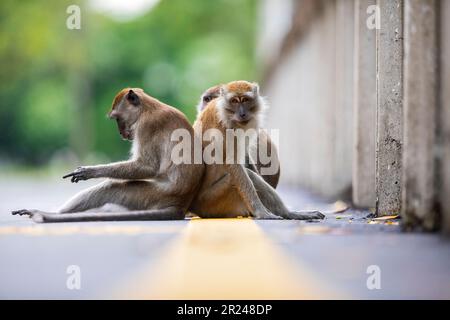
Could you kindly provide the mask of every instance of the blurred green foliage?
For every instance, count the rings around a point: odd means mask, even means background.
[[[128,22],[120,22],[108,16],[90,11],[88,1],[79,2],[55,0],[22,1],[2,0],[0,4],[0,57],[2,64],[0,75],[0,125],[3,130],[0,136],[0,160],[33,165],[45,164],[61,150],[74,150],[78,157],[84,159],[93,152],[112,159],[125,158],[129,144],[120,139],[114,123],[107,120],[105,116],[116,93],[123,87],[139,87],[159,99],[182,110],[192,122],[195,116],[195,106],[202,91],[212,85],[236,79],[246,79],[253,80],[257,77],[254,56],[256,21],[256,0],[163,0],[144,15]],[[66,28],[67,8],[72,3],[81,7],[81,30],[70,30]]]

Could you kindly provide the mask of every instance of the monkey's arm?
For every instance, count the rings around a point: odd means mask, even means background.
[[[128,179],[132,180],[153,178],[156,173],[155,168],[144,164],[134,160],[125,161],[102,165],[79,167],[74,171],[62,177],[65,178],[71,178],[71,182],[77,182],[81,180],[86,180],[94,178],[103,178],[124,179]]]
[[[280,217],[273,214],[266,209],[258,196],[255,188],[247,173],[246,169],[242,165],[238,164],[226,164],[227,170],[230,174],[233,183],[237,189],[248,209],[255,218],[264,219],[280,219]]]

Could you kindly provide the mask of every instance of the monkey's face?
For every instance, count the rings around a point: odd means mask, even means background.
[[[201,99],[197,107],[198,112],[201,112],[208,104],[208,103],[217,98],[220,96],[220,85],[217,85],[208,89],[202,94]]]
[[[254,97],[252,93],[245,93],[243,94],[229,95],[226,97],[227,101],[225,109],[231,121],[238,126],[243,127],[247,126],[255,117],[255,116],[258,111],[258,104]]]
[[[204,95],[203,95],[202,99],[203,107],[202,109],[210,102],[218,97],[220,95],[217,93],[209,93]]]
[[[139,118],[142,110],[139,97],[134,91],[130,89],[126,95],[115,105],[111,111],[108,116],[112,119],[116,120],[119,132],[123,139],[128,140],[133,140],[135,132],[135,125]]]

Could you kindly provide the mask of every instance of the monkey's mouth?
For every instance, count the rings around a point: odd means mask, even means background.
[[[116,119],[119,132],[121,136],[124,140],[133,140],[133,135],[134,137],[133,130],[126,125],[125,122],[120,119]]]
[[[238,125],[245,126],[251,121],[249,120],[237,120],[236,122]]]
[[[127,129],[122,129],[124,130],[119,130],[120,132],[120,134],[124,140],[131,140],[129,141],[133,140],[133,132],[131,130]]]

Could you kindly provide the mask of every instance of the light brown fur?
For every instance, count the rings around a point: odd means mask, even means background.
[[[250,216],[260,219],[277,219],[281,218],[292,219],[320,219],[324,217],[321,213],[316,211],[302,212],[291,212],[286,208],[274,189],[257,174],[240,164],[225,164],[212,164],[206,165],[205,174],[199,192],[192,202],[190,210],[201,217],[227,217]],[[197,133],[205,132],[209,129],[217,129],[224,134],[227,129],[235,129],[235,127],[226,127],[234,122],[222,118],[224,114],[221,109],[227,107],[229,96],[238,96],[238,98],[250,92],[258,92],[257,85],[242,81],[237,81],[221,86],[219,97],[209,102],[202,112],[200,112],[194,125],[194,129]],[[238,127],[246,129],[250,127],[258,128],[257,115],[254,114],[248,124]],[[254,103],[259,103],[259,92],[254,98]],[[204,149],[210,142],[205,140],[202,145]],[[260,110],[262,106],[257,106],[252,110]],[[224,149],[223,157],[226,158],[226,150]]]
[[[260,175],[268,184],[274,188],[278,186],[280,175],[280,163],[277,148],[266,131],[258,131],[258,135],[256,141],[256,159],[251,159],[246,163],[246,167]],[[220,84],[207,89],[202,95],[197,107],[198,113],[202,112],[211,101],[219,97],[220,93]],[[271,161],[264,165],[259,157],[260,145],[267,145],[267,155]],[[277,170],[275,174],[262,174],[262,169],[271,167],[273,165],[277,166]],[[237,84],[233,84],[229,87],[241,93],[243,88],[248,88],[248,86]],[[255,163],[253,166],[251,162]]]
[[[183,219],[190,203],[196,193],[203,175],[204,168],[203,164],[174,164],[171,159],[171,150],[177,142],[171,140],[171,134],[176,129],[184,128],[190,132],[193,140],[194,136],[193,129],[184,115],[178,110],[151,97],[138,88],[132,89],[128,88],[120,91],[114,99],[109,116],[117,121],[120,133],[124,139],[133,140],[132,156],[129,160],[110,164],[81,167],[65,176],[74,182],[95,178],[109,178],[105,181],[85,190],[76,195],[71,199],[56,213],[49,213],[36,210],[18,210],[12,214],[28,215],[38,222],[57,222],[107,220],[152,220]],[[110,208],[122,209],[116,212]]]

